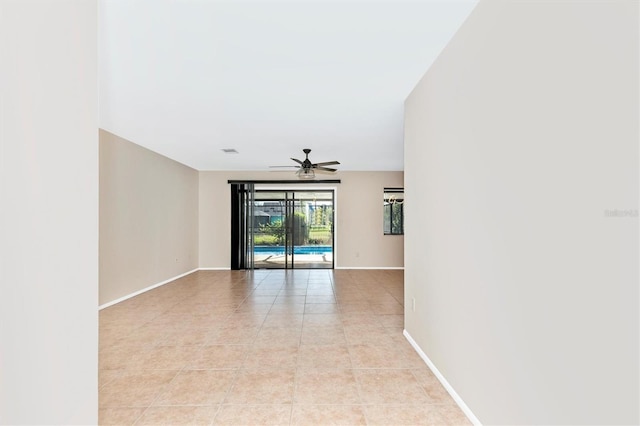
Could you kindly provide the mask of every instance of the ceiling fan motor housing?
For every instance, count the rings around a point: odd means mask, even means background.
[[[312,164],[310,160],[309,161],[308,156],[311,151],[312,150],[307,148],[302,150],[304,152],[306,157],[304,161],[303,162],[302,167],[305,169],[310,169],[312,168]]]

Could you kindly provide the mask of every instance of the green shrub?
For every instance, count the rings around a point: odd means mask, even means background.
[[[254,236],[254,245],[258,246],[259,245],[267,245],[271,246],[274,245],[278,245],[278,241],[276,236],[272,235],[262,234],[258,234]]]
[[[309,231],[305,214],[301,212],[295,212],[293,216],[286,219],[285,225],[284,227],[281,220],[276,220],[272,223],[262,224],[259,225],[260,234],[254,236],[254,245],[283,245],[285,240],[285,235],[286,227],[291,223],[294,238],[293,245],[304,245],[309,237]]]
[[[329,244],[331,241],[331,230],[329,226],[315,226],[310,229],[309,234],[309,243],[319,245]]]
[[[265,224],[260,224],[259,228],[261,233],[264,233],[260,236],[269,237],[268,241],[273,241],[270,245],[280,245],[284,244],[285,232],[285,228],[282,224],[282,220],[275,220],[274,222]],[[257,245],[256,240],[257,234],[254,238],[254,244]]]

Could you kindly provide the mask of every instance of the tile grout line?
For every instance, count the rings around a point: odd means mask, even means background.
[[[182,369],[177,372],[174,376],[164,387],[156,396],[141,414],[141,415],[131,424],[135,426],[140,419],[142,419],[149,409],[153,407],[154,404],[167,389],[168,387],[184,369],[184,366]]]
[[[291,404],[289,422],[290,426],[293,422],[293,414],[294,406],[296,401],[296,397],[300,364],[300,350],[302,345],[302,341],[304,330],[305,319],[306,313],[306,303],[308,295],[308,287],[309,283],[307,278],[304,296],[304,302],[302,312],[302,324],[300,330],[300,336],[298,340],[297,352],[296,357],[296,365],[294,377],[294,380],[291,398]]]
[[[220,413],[221,413],[225,404],[225,402],[229,396],[231,392],[238,380],[240,373],[240,368],[236,368],[235,370],[234,368],[235,373],[234,377],[224,396],[218,405],[218,409],[212,419],[211,424],[211,425],[215,424],[215,421]]]

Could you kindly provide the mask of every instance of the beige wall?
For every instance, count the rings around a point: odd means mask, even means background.
[[[228,180],[253,179],[257,180],[292,179],[292,173],[213,171],[199,172],[145,149],[101,129],[100,141],[100,304],[108,303],[198,267],[226,269],[230,268],[230,187]],[[382,229],[382,200],[384,187],[401,187],[403,183],[403,172],[343,172],[330,178],[342,179],[342,184],[322,187],[336,189],[336,267],[365,268],[403,268],[403,236],[384,236]]]
[[[638,2],[625,1],[592,2],[482,1],[411,94],[405,103],[405,186],[408,199],[406,217],[405,317],[408,332],[483,424],[638,424],[638,193]],[[635,210],[635,217],[607,217],[606,210]]]
[[[44,1],[1,1],[0,6],[0,370],[0,424],[14,425],[25,424],[98,424],[98,317],[96,307],[98,292],[98,183],[97,2],[84,0]]]
[[[336,267],[345,268],[363,268],[404,267],[404,236],[383,235],[383,195],[385,187],[404,187],[403,172],[343,172],[338,176],[342,182],[338,187],[337,222],[337,252]]]
[[[403,187],[403,172],[340,172],[329,179],[341,179],[341,184],[331,185],[337,190],[336,209],[336,250],[335,267],[340,268],[361,268],[404,267],[404,247],[403,236],[383,236],[382,205],[384,187]],[[214,171],[200,173],[200,268],[230,268],[230,187],[227,180],[240,180],[244,179],[263,180],[291,179],[293,173],[269,172],[244,172]],[[294,188],[302,188],[299,184]]]
[[[194,269],[198,267],[198,172],[192,169],[105,131],[100,130],[100,274],[99,303],[104,304]]]

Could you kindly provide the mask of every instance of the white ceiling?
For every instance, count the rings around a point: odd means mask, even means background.
[[[302,148],[312,148],[310,158],[313,162],[340,160],[340,170],[403,170],[403,101],[474,7],[478,0],[452,1],[307,1],[101,0],[99,17],[100,127],[159,153],[199,170],[267,170],[269,165],[293,165],[289,157],[304,158]],[[235,148],[240,154],[223,154],[222,148]]]

